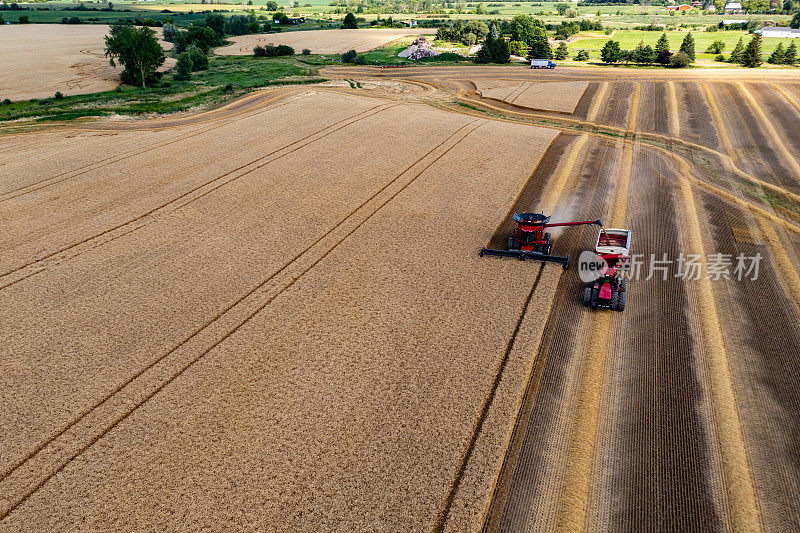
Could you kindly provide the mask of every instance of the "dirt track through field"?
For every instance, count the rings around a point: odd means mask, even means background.
[[[225,523],[286,531],[348,529],[475,530],[792,530],[800,527],[798,397],[794,385],[800,342],[800,171],[794,127],[800,114],[800,91],[789,71],[650,71],[468,67],[385,69],[344,67],[325,70],[326,77],[360,79],[361,90],[340,84],[261,90],[216,110],[165,119],[92,123],[0,138],[5,176],[0,182],[4,229],[0,281],[0,413],[0,529],[202,529]],[[630,281],[625,313],[581,307],[582,284],[573,268],[478,256],[481,245],[504,248],[515,211],[543,211],[555,221],[602,218],[607,226],[631,228],[634,255],[672,260],[663,279],[657,269]],[[762,257],[758,279],[675,276],[675,259],[696,254],[705,273],[717,255]],[[553,254],[576,257],[596,239],[596,228],[577,227],[555,232]],[[540,88],[554,83],[579,89],[556,102]]]

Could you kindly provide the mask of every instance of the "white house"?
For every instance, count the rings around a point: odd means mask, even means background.
[[[735,2],[731,2],[724,5],[724,14],[738,13],[742,13],[742,7],[741,3]]]
[[[793,38],[800,38],[800,29],[793,29],[786,27],[765,27],[760,30],[761,37]]]

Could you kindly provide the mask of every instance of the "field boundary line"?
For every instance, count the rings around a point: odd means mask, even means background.
[[[0,202],[6,201],[41,190],[48,187],[105,167],[121,161],[181,142],[236,122],[239,118],[231,120],[219,119],[205,129],[190,132],[185,135],[179,135],[174,138],[161,142],[157,142],[145,147],[122,154],[108,157],[87,165],[66,171],[30,184],[3,192],[0,196]],[[252,116],[292,103],[293,99],[281,102],[277,106],[264,109],[260,109],[286,95],[278,95],[246,110],[251,111],[258,109]],[[82,130],[87,133],[113,131],[118,134],[118,130]],[[130,131],[152,131],[150,130],[122,130],[119,132]],[[195,124],[191,124],[181,127],[189,127]]]
[[[58,263],[68,260],[141,228],[149,223],[147,219],[159,215],[166,208],[188,198],[185,203],[178,205],[171,211],[175,211],[216,190],[275,161],[354,123],[396,106],[400,104],[381,104],[373,107],[335,123],[238,167],[212,179],[144,213],[94,235],[55,251],[46,254],[4,273],[0,274],[0,280],[30,267],[47,262],[54,262]],[[87,243],[89,248],[80,249],[75,253],[64,255],[63,254]],[[0,291],[22,280],[17,279],[0,286]],[[139,224],[115,236],[117,231],[137,223]],[[111,237],[104,240],[99,240],[107,236]]]
[[[700,315],[700,327],[705,364],[708,369],[711,405],[722,461],[723,475],[733,529],[737,531],[763,531],[760,510],[741,425],[723,334],[711,281],[702,277],[694,282],[697,292]],[[689,253],[698,255],[703,265],[707,262],[698,211],[689,177],[691,173],[688,162],[676,156],[680,166],[679,181],[680,194],[686,217],[686,243]]]
[[[788,163],[795,176],[795,179],[800,180],[800,164],[798,161],[787,148],[777,131],[771,122],[748,88],[743,83],[739,82],[736,85],[740,92],[758,117],[760,125],[771,139],[785,162]]]
[[[668,124],[670,135],[674,137],[680,137],[680,131],[679,112],[675,87],[673,79],[666,81],[667,100],[669,107]]]
[[[47,482],[119,424],[252,319],[326,257],[373,216],[486,121],[474,120],[462,125],[444,140],[388,182],[310,245],[292,258],[274,273],[170,350],[163,354],[118,386],[116,390],[93,405],[68,426],[52,437],[0,479],[0,486],[6,506],[0,509],[0,520],[5,518]],[[253,302],[254,310],[243,309],[245,319],[236,319],[233,326],[225,327],[209,346],[204,348],[196,355],[189,354],[187,359],[173,361],[177,368],[165,369],[152,384],[142,383],[143,391],[130,391],[127,398],[118,396],[129,386],[135,387],[135,382],[151,370],[158,375],[157,365],[198,337],[203,332],[241,304],[244,308],[248,297],[267,296],[264,302]],[[285,283],[268,286],[272,280],[298,262],[306,254],[328,237],[338,238],[331,246],[323,246],[319,257],[314,258],[309,265],[301,266],[299,273],[287,273]],[[388,198],[378,200],[378,205],[339,238],[333,233],[387,190]],[[422,164],[420,170],[393,192],[389,191],[391,186]],[[56,448],[38,464],[25,466],[50,447]],[[431,160],[424,162],[464,130],[468,130],[454,142]],[[34,483],[26,483],[26,472],[17,475],[22,466],[33,471]],[[96,412],[108,401],[111,413]],[[86,419],[88,428],[77,426]],[[8,497],[16,489],[17,497]],[[88,420],[90,414],[99,420]],[[77,441],[75,446],[69,447],[71,441]],[[66,442],[56,442],[63,436]],[[4,486],[11,485],[10,491]],[[86,435],[93,430],[94,435]]]

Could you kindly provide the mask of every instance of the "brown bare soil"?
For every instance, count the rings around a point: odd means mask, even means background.
[[[78,25],[45,24],[5,25],[0,35],[0,48],[3,52],[3,74],[0,78],[0,97],[15,100],[52,97],[59,90],[63,95],[85,94],[114,89],[119,83],[120,68],[112,68],[104,54],[104,37],[108,32],[108,26],[91,24]],[[163,48],[169,49],[173,44],[159,41]],[[169,58],[164,65],[171,66],[175,60]]]
[[[215,49],[215,54],[222,55],[251,55],[254,46],[271,43],[277,45],[281,44],[291,46],[298,53],[304,48],[309,48],[313,54],[340,54],[352,49],[361,52],[368,51],[408,35],[431,34],[435,33],[435,29],[425,28],[405,28],[401,29],[315,30],[289,32],[265,35],[256,34],[232,37],[228,38],[233,44]]]
[[[703,530],[786,531],[800,529],[800,424],[796,378],[800,348],[800,180],[796,129],[800,91],[790,71],[558,69],[546,72],[510,67],[426,67],[399,69],[339,67],[324,70],[332,82],[316,87],[270,88],[209,111],[153,120],[102,120],[0,138],[0,530],[153,530],[234,528],[285,531]],[[641,276],[630,281],[625,313],[588,309],[579,304],[583,285],[574,268],[477,255],[482,246],[502,247],[513,228],[512,213],[540,209],[558,220],[597,219],[633,230],[633,251],[646,259]],[[680,254],[698,254],[705,269],[715,254],[762,256],[758,279],[685,279],[676,275]],[[553,253],[574,257],[594,244],[597,228],[584,226],[556,232]],[[649,258],[673,260],[666,277],[648,271]],[[359,78],[360,90],[337,80]]]

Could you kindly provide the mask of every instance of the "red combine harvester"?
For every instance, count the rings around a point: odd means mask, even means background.
[[[599,278],[585,285],[583,297],[583,305],[595,308],[606,308],[623,312],[626,302],[627,279],[621,277],[621,272],[629,267],[629,254],[631,234],[630,230],[624,229],[605,229],[601,227],[598,236],[595,248],[595,252],[602,261],[597,261],[601,264]]]
[[[517,226],[512,237],[508,241],[508,250],[482,248],[480,255],[493,255],[509,257],[515,257],[521,260],[530,259],[561,263],[564,269],[568,269],[570,261],[569,255],[565,257],[550,255],[552,245],[550,233],[546,232],[546,228],[594,224],[602,227],[602,222],[598,220],[557,223],[549,223],[551,217],[543,214],[525,212],[520,214],[514,213],[513,219],[517,222]]]

